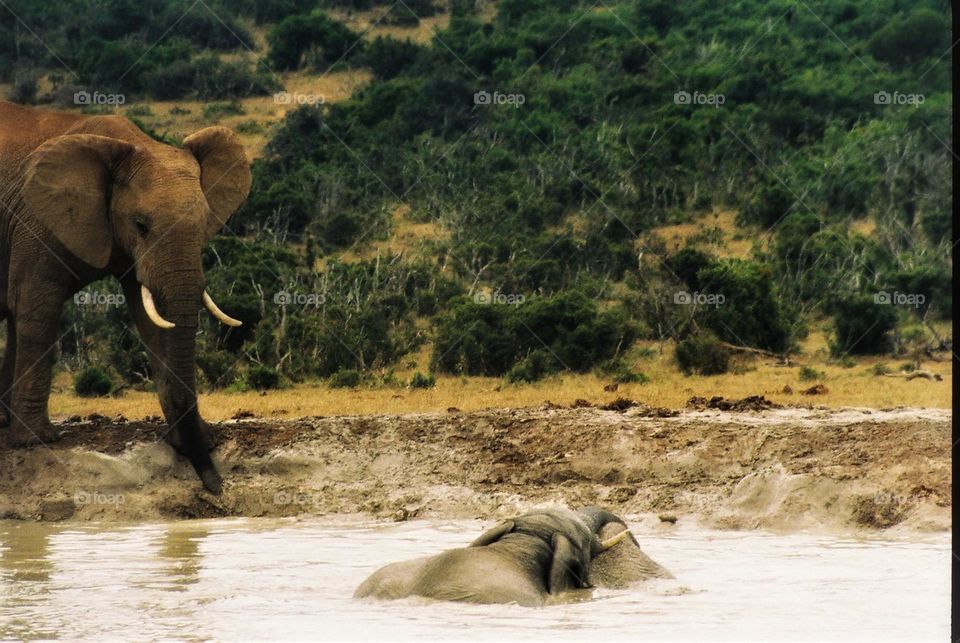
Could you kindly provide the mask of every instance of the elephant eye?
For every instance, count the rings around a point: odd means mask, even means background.
[[[134,224],[139,234],[144,237],[148,234],[150,229],[148,221],[142,217],[138,217],[134,219]]]

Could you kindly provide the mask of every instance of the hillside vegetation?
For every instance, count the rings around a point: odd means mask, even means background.
[[[325,378],[334,386],[366,384],[432,386],[435,376],[484,376],[509,384],[583,372],[624,385],[749,370],[756,355],[790,364],[815,360],[834,369],[869,363],[876,378],[921,367],[950,348],[951,128],[950,5],[937,1],[710,2],[529,0],[417,2],[250,0],[193,5],[166,0],[105,0],[103,11],[81,11],[79,0],[39,3],[6,0],[13,19],[0,21],[0,76],[15,101],[71,105],[76,91],[123,94],[125,104],[84,107],[129,115],[154,136],[174,143],[190,130],[218,121],[240,130],[255,156],[252,196],[204,255],[209,287],[226,312],[245,321],[239,330],[206,325],[199,360],[207,388],[262,389]],[[61,349],[71,370],[96,365],[131,387],[149,387],[149,365],[122,308],[67,307]],[[799,381],[824,379],[810,365]]]

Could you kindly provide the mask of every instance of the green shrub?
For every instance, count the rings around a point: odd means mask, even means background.
[[[203,118],[207,120],[217,120],[228,115],[241,115],[245,113],[243,107],[239,101],[235,100],[229,101],[215,102],[204,105],[203,112]]]
[[[757,347],[776,352],[786,352],[792,343],[792,330],[785,307],[776,290],[769,267],[753,261],[725,259],[699,271],[697,277],[705,293],[723,295],[724,301],[716,306],[705,306],[702,312],[707,327],[719,338],[729,343]]]
[[[886,364],[882,363],[878,363],[873,366],[869,371],[874,375],[880,376],[889,374],[893,372]]]
[[[159,100],[169,100],[192,96],[205,100],[218,99],[231,99],[267,94],[277,91],[282,87],[277,78],[264,68],[246,60],[225,61],[210,52],[191,58],[176,60],[143,73],[143,86],[151,96]]]
[[[689,288],[696,290],[700,288],[698,273],[713,266],[715,261],[711,256],[696,248],[686,247],[670,255],[664,262],[668,271],[685,283]]]
[[[366,46],[362,59],[363,64],[369,66],[377,78],[383,80],[389,79],[398,75],[417,61],[422,50],[420,46],[408,39],[401,40],[390,37],[379,36]]]
[[[800,381],[814,381],[823,378],[825,374],[822,372],[808,366],[804,366],[799,369],[798,377]]]
[[[74,380],[74,389],[76,394],[81,397],[103,397],[109,395],[113,389],[113,383],[109,375],[103,368],[92,366],[84,369],[77,374]]]
[[[605,376],[612,378],[613,382],[620,384],[635,383],[645,384],[649,382],[649,378],[643,372],[633,372],[620,356],[600,364],[598,370]],[[645,355],[647,351],[639,351],[641,355]]]
[[[257,134],[265,131],[265,127],[260,122],[253,120],[246,121],[236,124],[233,128],[237,133],[252,134]]]
[[[270,390],[278,388],[280,384],[280,377],[277,370],[268,366],[258,365],[254,365],[246,372],[246,384],[250,389],[259,390]]]
[[[412,27],[418,25],[421,17],[428,17],[434,15],[439,10],[432,0],[406,0],[405,2],[394,5],[383,19],[384,24]]]
[[[835,356],[882,354],[889,352],[892,347],[891,334],[896,325],[896,315],[891,305],[878,304],[873,295],[858,295],[836,300],[831,306],[833,315],[835,337],[830,347],[831,354]]]
[[[305,13],[315,9],[318,4],[318,0],[239,0],[239,10],[242,14],[251,16],[257,24],[277,23],[290,16]]]
[[[431,374],[423,374],[418,371],[412,377],[409,386],[414,389],[426,389],[433,388],[436,383],[435,377]]]
[[[744,223],[754,224],[766,228],[773,226],[790,213],[796,204],[797,198],[780,182],[774,178],[756,185],[746,204],[741,211],[740,216]]]
[[[857,365],[857,361],[853,357],[849,355],[843,355],[835,362],[843,368],[849,369],[853,368]]]
[[[126,111],[126,115],[129,117],[133,117],[154,116],[153,111],[149,105],[136,105],[129,107]]]
[[[637,337],[637,327],[621,307],[600,312],[595,301],[578,291],[564,291],[552,296],[537,298],[519,305],[476,303],[472,300],[460,299],[438,316],[433,360],[435,369],[445,372],[473,375],[501,376],[517,366],[514,377],[538,379],[547,373],[566,368],[579,372],[583,372],[627,349]]]
[[[236,365],[237,357],[226,351],[218,350],[214,351],[202,351],[198,353],[197,363],[209,389],[217,389],[226,387],[232,384],[235,377],[230,376],[231,369]]]
[[[563,367],[552,354],[545,350],[535,350],[530,353],[511,368],[506,375],[508,381],[512,383],[525,382],[535,382],[559,370]]]
[[[904,17],[898,17],[886,24],[871,37],[868,43],[868,49],[875,58],[895,66],[900,66],[911,63],[926,57],[940,55],[949,45],[949,26],[942,14],[927,8],[918,8]]]
[[[718,342],[716,338],[707,333],[698,333],[687,337],[678,342],[675,353],[675,358],[679,368],[686,375],[696,374],[705,375],[713,375],[725,373],[729,370],[730,362],[729,351]]]
[[[175,33],[191,42],[199,49],[208,49],[226,51],[241,49],[251,52],[257,46],[252,34],[229,12],[219,10],[215,12],[201,5],[204,10],[191,10],[184,13],[180,7],[171,2],[166,16],[159,19],[150,27],[158,34],[150,38],[149,42],[155,42],[161,39],[169,27],[164,25],[175,25]]]
[[[361,375],[357,370],[351,369],[341,369],[333,374],[328,381],[331,388],[355,388],[361,383]]]
[[[271,29],[267,37],[269,45],[269,60],[273,68],[280,70],[291,70],[298,69],[305,63],[309,53],[310,62],[317,66],[331,65],[354,55],[362,49],[360,45],[360,36],[341,23],[330,19],[323,11],[315,10],[307,15],[296,15],[286,18]]]
[[[650,380],[646,373],[627,370],[619,373],[614,376],[614,382],[620,384],[636,383],[641,384],[647,384]]]
[[[32,104],[36,102],[38,90],[38,78],[36,72],[18,72],[9,95],[9,99],[14,102],[22,104]]]

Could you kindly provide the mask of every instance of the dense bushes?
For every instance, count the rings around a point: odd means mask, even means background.
[[[767,266],[758,262],[736,259],[715,259],[703,251],[693,248],[684,248],[667,257],[663,267],[667,273],[683,282],[682,286],[674,284],[673,291],[663,294],[674,307],[682,309],[687,315],[674,316],[673,326],[680,327],[685,325],[680,319],[688,319],[728,343],[761,348],[776,352],[787,352],[797,337],[803,334],[803,327],[795,318],[773,279],[773,271]]]
[[[729,351],[720,344],[716,338],[707,333],[697,333],[689,336],[678,342],[675,351],[675,359],[679,368],[684,374],[715,375],[727,372],[730,358]]]
[[[167,100],[194,95],[200,99],[235,98],[272,93],[282,88],[278,79],[268,71],[256,68],[253,64],[245,61],[222,61],[213,54],[203,54],[192,60],[178,60],[149,72],[144,75],[144,84],[151,96],[160,100]]]
[[[167,99],[193,95],[209,102],[203,115],[212,118],[235,98],[278,90],[273,71],[365,66],[375,77],[347,100],[290,110],[255,164],[252,196],[231,221],[231,234],[215,240],[203,257],[211,292],[244,326],[231,331],[204,321],[199,360],[205,386],[251,386],[272,368],[280,382],[322,377],[336,382],[375,381],[431,336],[434,370],[533,381],[555,372],[600,367],[606,375],[628,377],[629,369],[610,370],[638,336],[677,341],[677,362],[686,373],[717,373],[730,367],[720,341],[782,352],[794,350],[808,320],[831,319],[836,353],[889,350],[905,333],[896,326],[948,317],[952,298],[948,250],[952,228],[949,167],[950,62],[941,2],[881,3],[867,11],[851,1],[786,13],[790,7],[750,0],[731,7],[697,1],[619,0],[601,13],[576,0],[503,0],[493,21],[478,19],[472,0],[453,2],[451,22],[432,41],[420,44],[383,36],[367,41],[333,16],[387,7],[367,0],[249,0],[211,5],[235,38],[198,6],[162,41],[152,29],[171,18],[171,2],[114,0],[70,24],[63,0],[41,3],[7,0],[28,25],[36,26],[86,85]],[[101,326],[123,309],[95,318],[72,312],[62,348],[74,366],[105,359],[128,382],[141,383],[152,375],[136,337]],[[27,33],[0,21],[0,80],[13,81],[22,100],[46,100],[29,80],[60,64]],[[657,226],[690,221],[710,210],[738,210],[738,230],[704,229],[675,242],[658,239]],[[411,22],[440,10],[437,2],[408,2],[393,7],[381,23]],[[249,20],[266,25],[269,49],[256,67],[243,51],[252,41],[242,27]],[[916,307],[860,306],[881,290],[924,296]],[[522,305],[479,303],[462,296],[466,292],[524,293]],[[369,241],[391,237],[389,251],[377,256]],[[893,91],[924,98],[920,104],[897,104]],[[279,293],[307,296],[309,301],[277,303]],[[696,103],[703,95],[723,95],[723,104]],[[701,303],[694,295],[723,295],[723,302]],[[733,254],[730,236],[752,248]],[[61,78],[58,93],[73,89]]]
[[[890,335],[896,324],[896,315],[892,306],[879,303],[874,296],[860,295],[843,299],[839,299],[832,303],[835,337],[830,349],[833,355],[839,357],[847,355],[882,354],[888,352],[892,346],[892,339]]]
[[[77,374],[74,381],[74,389],[76,394],[81,397],[101,397],[109,395],[113,389],[113,383],[107,372],[103,368],[92,366],[84,369]]]
[[[278,388],[280,383],[280,376],[276,369],[267,366],[259,365],[255,365],[248,370],[246,376],[246,383],[249,388],[256,390],[269,390]]]
[[[65,65],[72,73],[65,81],[78,84],[67,92],[71,98],[74,91],[124,93],[128,104],[134,96],[146,95],[162,100],[190,96],[219,98],[265,94],[280,86],[265,68],[256,68],[249,58],[220,60],[220,53],[236,50],[250,51],[256,48],[254,40],[228,5],[215,5],[212,9],[201,3],[187,8],[166,0],[140,3],[123,0],[106,0],[98,4],[96,11],[79,10],[71,0],[39,3],[11,0],[8,17],[16,15],[18,20],[0,20],[0,77],[9,71],[19,76],[23,70],[41,68],[59,73]],[[43,31],[43,42],[38,41],[31,31]]]
[[[409,40],[400,40],[393,38],[379,36],[365,47],[362,58],[362,63],[370,68],[378,79],[385,80],[395,77],[418,61],[422,48]]]
[[[516,305],[501,303],[479,303],[465,298],[452,303],[451,309],[438,317],[433,362],[437,370],[453,373],[500,376],[515,368],[510,379],[532,380],[560,370],[584,371],[628,348],[637,336],[637,329],[620,308],[600,312],[593,300],[576,291],[567,291],[551,297],[538,298]]]
[[[734,260],[723,260],[698,272],[698,281],[706,291],[724,296],[723,302],[713,306],[707,305],[704,309],[705,324],[720,338],[730,343],[757,347],[777,352],[785,352],[790,346],[792,335],[784,306],[775,291],[770,269],[754,262]]]
[[[272,28],[268,36],[268,42],[270,46],[269,61],[274,68],[280,70],[298,69],[303,66],[326,67],[346,59],[361,50],[360,35],[352,31],[344,25],[329,18],[323,11],[316,10],[306,15],[295,15],[288,17]]]
[[[928,57],[941,55],[949,45],[949,25],[942,13],[926,8],[919,8],[903,16],[898,16],[886,24],[868,40],[868,50],[876,58],[892,65],[900,65],[909,64]]]

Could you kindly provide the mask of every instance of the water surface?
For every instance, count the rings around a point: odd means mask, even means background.
[[[385,563],[425,555],[469,542],[489,524],[472,521],[415,521],[396,525],[263,519],[229,519],[129,526],[71,526],[0,521],[0,638],[109,638],[381,640],[628,640],[781,639],[945,640],[949,635],[950,535],[870,538],[709,531],[682,527],[669,530],[634,528],[646,552],[674,573],[677,580],[655,580],[624,591],[598,590],[593,601],[540,608],[469,605],[412,600],[385,602],[352,600],[351,593],[367,575]]]

